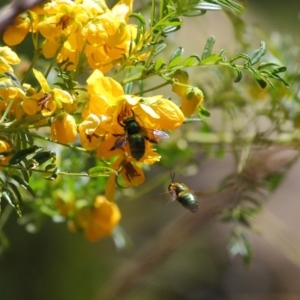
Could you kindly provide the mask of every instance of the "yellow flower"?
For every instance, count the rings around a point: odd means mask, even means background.
[[[59,189],[54,191],[54,204],[56,208],[61,216],[67,216],[72,214],[73,212],[74,214],[75,205],[74,196],[68,191]]]
[[[41,110],[41,108],[38,103],[38,101],[28,98],[23,101],[22,106],[25,113],[29,115],[33,115],[37,114],[37,112]]]
[[[0,139],[0,164],[2,165],[6,165],[9,161],[12,156],[12,154],[9,154],[12,152],[12,148],[10,144],[5,140],[4,139]],[[1,166],[0,169],[2,168]]]
[[[44,9],[46,17],[38,24],[38,29],[43,36],[49,40],[53,40],[62,35],[67,36],[79,30],[82,26],[82,24],[88,23],[88,15],[86,10],[81,6],[77,4],[72,1],[54,1],[45,4]]]
[[[19,106],[20,102],[25,99],[26,99],[26,96],[24,92],[21,88],[17,87],[16,88],[9,77],[4,77],[0,79],[0,83],[2,87],[0,90],[0,99],[3,101],[0,101],[0,114],[2,114],[4,110],[6,110],[10,102],[13,102],[13,105],[10,106],[10,110],[7,115],[8,120],[9,119],[14,119],[16,116],[16,110]],[[11,86],[12,87],[7,87],[7,86]]]
[[[103,196],[97,196],[94,202],[93,207],[86,207],[80,210],[76,217],[76,225],[80,228],[84,230],[84,233],[87,238],[92,241],[96,241],[101,238],[110,235],[115,226],[120,222],[121,216],[120,210],[116,204],[109,201]]]
[[[133,106],[133,110],[138,119],[142,121],[144,127],[148,128],[168,130],[172,130],[177,128],[182,125],[184,120],[184,116],[182,112],[178,106],[173,102],[165,98],[161,95],[150,97],[141,97],[126,95],[125,98],[128,103]]]
[[[15,19],[13,24],[6,29],[4,33],[3,38],[4,41],[7,45],[12,46],[16,45],[22,42],[30,30],[31,25],[31,21],[28,12],[25,12],[21,14]]]
[[[197,109],[201,106],[204,97],[202,92],[199,88],[195,87],[190,87],[182,97],[181,100],[181,109],[185,117],[189,117],[194,113],[195,113]]]
[[[189,87],[189,76],[187,72],[186,71],[178,70],[174,73],[173,78],[172,91],[176,93],[178,96],[182,97],[186,92],[186,91]]]
[[[44,5],[45,16],[38,25],[38,29],[42,35],[46,38],[43,45],[43,53],[46,58],[50,58],[54,56],[59,48],[62,47],[60,54],[57,58],[59,62],[67,60],[74,63],[69,65],[69,69],[76,68],[81,51],[85,44],[85,41],[83,40],[81,31],[83,26],[88,22],[89,18],[87,10],[82,6],[72,1],[52,1]]]
[[[31,99],[38,101],[38,105],[42,106],[41,107],[41,112],[43,116],[50,116],[55,112],[57,108],[62,108],[64,102],[68,104],[73,103],[73,98],[70,93],[66,91],[61,89],[55,88],[51,90],[51,89],[46,79],[41,72],[37,71],[38,70],[33,69],[34,74],[36,78],[40,84],[42,89],[42,93],[39,93],[32,96]]]
[[[145,178],[144,174],[142,170],[138,165],[134,165],[134,164],[127,160],[125,160],[122,165],[120,173],[121,177],[123,180],[125,184],[124,186],[128,187],[133,186],[138,186],[142,184],[145,180]]]
[[[100,117],[94,114],[89,114],[78,126],[78,128],[81,144],[86,150],[95,150],[97,146],[99,143],[99,138],[100,136],[105,134],[105,131],[100,127],[100,123],[104,121],[107,117],[103,115]]]
[[[114,200],[116,185],[124,187],[137,186],[141,184],[145,181],[145,177],[143,171],[139,166],[142,163],[133,164],[131,159],[123,155],[120,155],[111,166],[112,169],[116,171],[116,173],[112,173],[109,178],[106,186],[105,197],[110,201]]]
[[[58,114],[54,119],[51,125],[51,139],[57,141],[61,143],[67,143],[74,142],[77,136],[77,128],[75,120],[72,116],[65,112]]]
[[[112,9],[112,14],[121,21],[124,22],[128,22],[129,17],[132,12],[133,0],[120,0]]]
[[[10,65],[20,64],[20,59],[16,53],[9,48],[10,47],[4,46],[6,47],[0,47],[0,74],[6,72],[13,72],[13,70],[11,66]]]
[[[109,77],[104,77],[103,73],[96,69],[90,76],[87,80],[88,90],[89,95],[90,93],[89,106],[89,111],[94,114],[99,115],[105,114],[109,116],[113,112],[112,108],[120,103],[120,99],[124,94],[123,88],[120,84]]]

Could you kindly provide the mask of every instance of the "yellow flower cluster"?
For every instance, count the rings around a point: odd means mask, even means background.
[[[21,84],[14,74],[12,65],[20,63],[18,56],[7,47],[0,47],[0,74],[4,74],[0,79],[0,116],[8,127],[18,119],[17,126],[36,128],[49,125],[51,140],[63,144],[72,143],[79,139],[83,148],[95,154],[99,160],[110,163],[110,167],[116,172],[110,175],[106,187],[105,196],[98,196],[92,205],[77,209],[73,198],[71,202],[56,201],[55,205],[59,213],[73,221],[73,227],[83,229],[87,237],[92,240],[109,234],[120,219],[120,213],[117,206],[113,203],[116,186],[128,187],[140,185],[145,179],[142,168],[143,164],[150,165],[160,160],[160,156],[152,146],[162,139],[168,138],[166,131],[174,130],[183,124],[185,116],[189,116],[196,111],[203,101],[203,95],[201,91],[188,85],[188,77],[179,72],[175,73],[173,89],[182,99],[181,108],[161,95],[147,97],[125,94],[122,85],[113,79],[104,75],[115,66],[130,62],[135,59],[144,60],[149,55],[141,50],[150,37],[146,32],[144,37],[139,34],[139,44],[135,43],[137,32],[136,26],[127,23],[132,10],[132,0],[121,0],[110,11],[104,1],[86,0],[52,0],[39,7],[34,8],[17,17],[12,26],[8,27],[3,37],[5,42],[11,46],[22,42],[27,34],[31,32],[36,51],[41,49],[45,58],[52,58],[62,65],[67,61],[65,70],[67,74],[72,74],[72,83],[78,75],[84,73],[85,67],[89,66],[93,71],[87,80],[87,92],[80,95],[72,88],[64,88],[62,83],[53,88],[42,73],[31,66],[30,70],[39,84],[38,90],[25,83]],[[4,139],[0,141],[1,165],[9,160],[7,153],[14,147]],[[41,45],[37,45],[41,35],[44,38]]]
[[[125,1],[122,0],[118,3],[110,10],[104,1],[84,0],[54,0],[40,7],[36,7],[18,16],[10,27],[5,31],[3,38],[7,45],[12,46],[19,44],[30,31],[35,37],[39,33],[45,39],[42,44],[42,51],[45,58],[57,57],[57,62],[63,62],[68,61],[69,69],[75,69],[82,68],[88,63],[92,69],[98,69],[105,73],[111,70],[114,66],[123,61],[125,57],[132,59],[137,57],[140,59],[146,58],[147,54],[138,54],[143,45],[142,38],[138,45],[134,43],[137,35],[137,29],[135,25],[127,24],[130,15],[132,11],[132,6],[133,0]]]
[[[144,176],[140,167],[141,163],[152,164],[160,160],[160,155],[152,149],[152,144],[156,143],[162,138],[167,138],[167,134],[160,130],[172,130],[182,125],[184,117],[178,106],[171,101],[160,96],[148,97],[141,97],[125,94],[120,84],[109,77],[105,77],[100,71],[95,70],[87,80],[89,99],[85,108],[82,113],[82,122],[78,125],[78,129],[82,146],[88,150],[95,150],[99,159],[107,160],[115,156],[119,157],[112,163],[112,168],[117,171],[126,186],[135,186],[141,184],[144,180]],[[117,174],[112,174],[107,187],[106,198],[112,202],[113,198],[116,178]]]

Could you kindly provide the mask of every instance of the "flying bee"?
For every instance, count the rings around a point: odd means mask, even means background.
[[[168,188],[168,190],[170,193],[173,200],[177,200],[184,207],[188,209],[192,212],[194,212],[198,211],[199,205],[198,199],[196,197],[191,191],[188,186],[183,183],[179,182],[174,182],[175,176],[175,171],[174,174],[170,173],[171,179],[171,183]]]
[[[165,132],[158,130],[152,129],[148,129],[141,126],[134,117],[134,113],[132,111],[132,116],[120,121],[120,118],[118,118],[118,124],[124,128],[124,134],[113,134],[118,137],[113,147],[109,150],[111,151],[121,148],[125,146],[126,142],[128,142],[131,154],[136,160],[140,160],[145,153],[146,145],[146,140],[152,143],[158,143],[159,139],[165,139],[169,137]]]

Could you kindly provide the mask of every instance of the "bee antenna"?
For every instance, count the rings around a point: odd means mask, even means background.
[[[175,176],[175,172],[171,173],[173,172],[170,172],[170,175],[172,183],[174,182]]]

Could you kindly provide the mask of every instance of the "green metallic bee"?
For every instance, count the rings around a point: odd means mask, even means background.
[[[171,183],[168,188],[168,190],[170,193],[173,200],[177,200],[178,202],[182,204],[182,206],[188,209],[192,212],[197,212],[199,207],[199,203],[198,200],[188,187],[188,186],[183,183],[179,182],[174,182],[175,176],[175,171],[174,174],[170,173],[171,179]]]
[[[145,153],[146,145],[146,140],[152,143],[158,143],[159,139],[165,139],[169,137],[165,132],[159,130],[151,129],[147,129],[141,126],[136,120],[133,113],[132,111],[132,117],[125,118],[122,122],[118,120],[119,124],[124,128],[124,134],[121,135],[117,134],[113,135],[118,137],[113,147],[109,150],[111,151],[125,147],[126,142],[128,141],[131,154],[136,160],[140,160]]]

